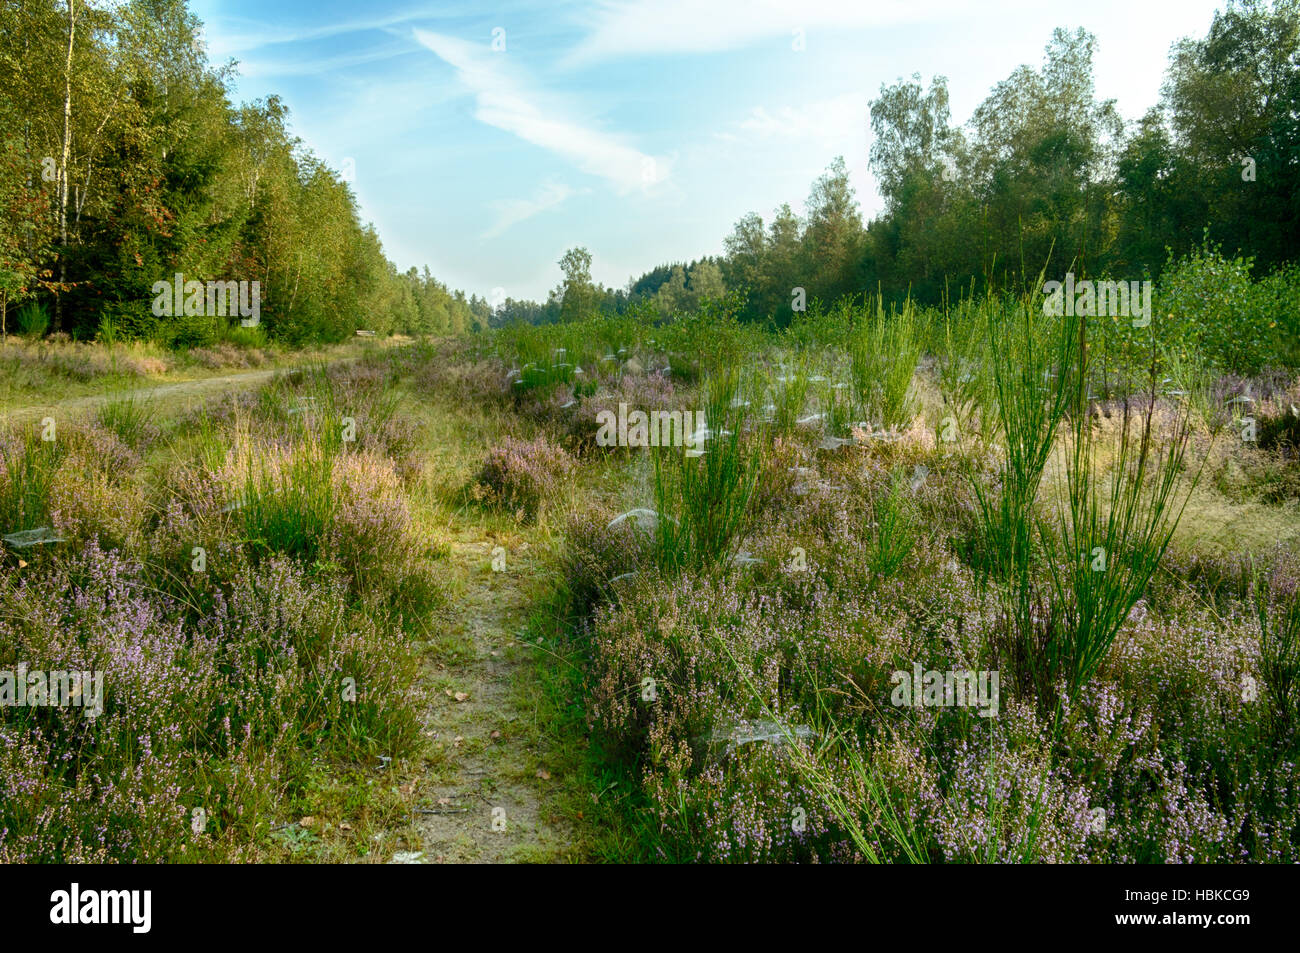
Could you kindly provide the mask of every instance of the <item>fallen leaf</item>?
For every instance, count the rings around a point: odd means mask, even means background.
[[[542,768],[536,772],[536,777],[542,780],[551,780],[551,774],[546,769]]]

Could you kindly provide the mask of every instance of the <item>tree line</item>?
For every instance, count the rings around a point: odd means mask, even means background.
[[[491,310],[486,300],[452,291],[425,270],[401,272],[387,259],[373,227],[362,223],[350,184],[287,131],[288,110],[277,96],[237,106],[229,95],[234,66],[209,63],[199,24],[183,0],[132,0],[117,5],[80,0],[5,0],[0,9],[0,317],[34,306],[47,313],[50,327],[80,338],[96,336],[147,338],[173,345],[203,344],[229,333],[230,321],[205,314],[155,315],[151,287],[180,273],[188,280],[259,281],[262,332],[289,344],[337,340],[362,329],[388,333],[459,332],[486,324]]]
[[[648,307],[666,315],[729,294],[743,319],[785,324],[792,318],[796,287],[810,305],[862,294],[936,305],[964,294],[1028,285],[1045,269],[1049,276],[1111,274],[1134,280],[1158,276],[1170,261],[1208,246],[1250,259],[1258,272],[1291,262],[1300,243],[1300,1],[1241,0],[1216,13],[1205,37],[1184,39],[1172,47],[1159,102],[1137,122],[1124,123],[1111,100],[1097,99],[1093,71],[1095,38],[1085,30],[1054,30],[1040,67],[1021,66],[996,85],[963,128],[952,125],[946,78],[937,75],[924,85],[919,74],[884,87],[870,105],[870,164],[886,206],[880,215],[864,223],[843,159],[836,159],[813,185],[801,215],[784,203],[768,222],[752,212],[736,223],[720,258],[660,267],[614,291],[591,283],[585,248],[566,254],[564,280],[545,304],[510,302],[496,308],[493,322],[559,320],[581,312]]]

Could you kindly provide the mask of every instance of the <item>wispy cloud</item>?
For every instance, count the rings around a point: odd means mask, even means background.
[[[760,106],[754,108],[746,118],[735,123],[730,131],[717,133],[722,139],[755,138],[767,140],[778,139],[794,140],[820,146],[841,143],[847,139],[864,141],[869,118],[870,96],[864,92],[851,92],[842,95],[797,106],[784,105],[773,110]]]
[[[870,143],[869,116],[870,95],[865,91],[850,91],[823,99],[754,107],[742,118],[729,122],[713,135],[709,150],[713,164],[749,161],[771,171],[784,170],[791,174],[801,189],[824,170],[829,160],[837,155],[845,158],[850,181],[869,214],[877,210],[876,185],[867,163]],[[797,193],[787,192],[786,197],[793,199]]]
[[[603,178],[622,192],[649,187],[665,180],[669,174],[668,161],[642,152],[628,145],[618,136],[584,126],[563,116],[560,109],[544,101],[545,97],[527,89],[527,81],[508,67],[504,54],[493,53],[486,44],[472,44],[459,39],[416,28],[414,34],[417,41],[455,69],[459,79],[475,96],[477,119],[567,159],[584,172]]]
[[[558,207],[574,195],[589,192],[587,189],[577,190],[568,185],[561,183],[547,182],[530,198],[498,201],[491,204],[498,216],[489,229],[483,233],[482,238],[488,239],[498,236],[514,226],[538,214]]]
[[[566,58],[566,65],[573,66],[631,55],[702,53],[739,49],[767,39],[786,38],[793,44],[798,30],[806,35],[818,29],[861,29],[907,23],[942,20],[960,13],[970,14],[969,5],[955,0],[943,0],[923,4],[908,0],[712,0],[706,7],[697,0],[607,0],[588,18],[589,34]]]
[[[397,57],[411,55],[412,49],[406,41],[396,41],[370,50],[323,57],[292,60],[281,57],[257,57],[240,62],[240,74],[245,77],[258,77],[308,76],[332,74],[351,67],[393,59]]]
[[[209,18],[208,26],[212,35],[209,39],[211,56],[216,60],[271,46],[301,43],[375,31],[388,31],[418,19],[428,19],[430,13],[416,9],[357,19],[321,23],[319,19],[305,24],[272,24],[263,19],[250,20],[246,18],[217,15]]]

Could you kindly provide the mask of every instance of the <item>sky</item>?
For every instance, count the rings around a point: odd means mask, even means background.
[[[1098,97],[1114,99],[1123,117],[1134,120],[1157,102],[1171,44],[1186,36],[1203,37],[1221,0],[952,2],[948,0],[600,0],[548,3],[423,0],[192,0],[213,63],[238,62],[232,93],[238,102],[279,94],[290,110],[291,131],[353,185],[364,220],[373,223],[388,255],[402,269],[425,266],[447,285],[497,301],[507,297],[541,300],[561,281],[558,261],[568,247],[587,247],[595,280],[616,288],[660,264],[718,254],[738,218],[755,211],[767,221],[784,201],[801,213],[812,184],[836,156],[843,155],[865,219],[883,208],[869,166],[869,101],[886,85],[919,72],[926,87],[934,74],[947,76],[953,124],[964,124],[995,84],[1023,63],[1038,69],[1054,27],[1084,27],[1098,38],[1094,65]]]

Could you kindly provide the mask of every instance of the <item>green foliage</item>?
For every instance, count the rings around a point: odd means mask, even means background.
[[[1300,697],[1300,600],[1294,592],[1285,604],[1279,605],[1273,596],[1266,576],[1252,568],[1252,597],[1260,632],[1260,673],[1262,677],[1262,692],[1268,699],[1271,726],[1275,739],[1286,738],[1295,727]]]
[[[1119,444],[1107,478],[1096,460],[1094,428],[1089,413],[1075,414],[1066,464],[1067,492],[1054,528],[1043,533],[1055,570],[1051,575],[1061,629],[1050,637],[1033,659],[1042,694],[1047,697],[1058,678],[1064,676],[1074,691],[1089,681],[1109,651],[1117,633],[1159,567],[1187,501],[1187,493],[1179,497],[1190,430],[1186,415],[1180,416],[1166,434],[1157,433],[1153,425],[1154,409],[1150,403],[1139,417],[1132,416],[1126,400],[1120,427]]]
[[[5,330],[6,311],[11,304],[22,300],[49,284],[42,277],[52,235],[53,217],[50,213],[50,192],[31,171],[40,159],[33,153],[30,143],[14,133],[23,126],[21,117],[27,104],[11,102],[0,92],[0,330]]]
[[[707,439],[679,448],[660,448],[653,459],[656,508],[655,556],[661,569],[668,573],[721,568],[737,553],[748,524],[748,504],[756,486],[762,461],[761,436],[753,432],[746,434],[746,412],[736,404],[740,374],[735,368],[719,372],[705,382],[704,412],[708,429]]]
[[[990,362],[994,384],[994,407],[982,407],[982,415],[997,423],[996,435],[1002,442],[1004,458],[999,480],[990,488],[978,474],[971,473],[971,484],[977,500],[983,535],[975,560],[983,571],[998,579],[1017,585],[1024,594],[1033,558],[1033,507],[1057,431],[1075,397],[1080,322],[1077,318],[1044,315],[1031,298],[1002,305],[994,299],[989,299]],[[1027,603],[1017,607],[1027,612]]]
[[[223,326],[228,319],[213,316],[199,315],[181,315],[170,318],[160,328],[161,343],[175,349],[183,349],[209,347],[216,343],[223,334]]]
[[[29,338],[36,339],[43,337],[50,325],[50,318],[48,310],[43,303],[35,301],[28,301],[18,309],[17,318],[17,323],[20,333]]]
[[[963,302],[955,314],[945,317],[942,322],[942,334],[934,345],[937,358],[937,382],[944,404],[943,415],[938,422],[941,440],[946,433],[959,442],[965,435],[992,431],[996,420],[996,382],[990,350],[992,337],[989,325],[995,313],[993,309],[979,307],[973,302]],[[955,427],[955,431],[948,431],[949,426]]]
[[[868,567],[873,574],[885,577],[893,576],[915,547],[917,540],[915,510],[909,499],[909,479],[903,471],[896,471],[891,477],[887,488],[877,493],[872,499],[870,509],[870,541]]]
[[[794,432],[798,420],[803,416],[809,394],[810,358],[806,351],[800,350],[793,353],[789,368],[783,365],[781,376],[775,379],[769,379],[769,399],[772,406],[772,429],[775,434],[786,434]]]
[[[110,348],[118,342],[119,336],[116,324],[113,322],[112,318],[107,315],[101,315],[99,326],[96,332],[96,341]]]
[[[50,495],[55,475],[63,455],[63,445],[55,441],[42,441],[34,428],[27,428],[18,433],[0,434],[0,527],[6,533],[34,529],[50,523]]]
[[[123,340],[158,340],[177,348],[211,346],[240,315],[158,317],[151,313],[154,282],[174,279],[259,281],[264,334],[292,345],[343,340],[362,327],[378,333],[461,333],[487,324],[487,302],[450,291],[426,272],[398,274],[372,229],[363,224],[352,189],[287,131],[288,112],[278,96],[238,107],[229,101],[230,68],[211,64],[197,39],[201,25],[183,2],[95,5],[35,1],[0,9],[0,231],[0,309],[37,293],[46,305],[58,298],[58,330],[85,338],[108,326]],[[69,55],[68,10],[79,13]],[[64,109],[68,111],[68,137],[64,142]]]
[[[590,269],[592,257],[586,248],[569,249],[559,262],[564,274],[564,281],[557,294],[562,303],[561,312],[562,320],[568,322],[588,317],[592,314],[596,297],[596,292],[591,278]]]
[[[245,458],[242,476],[242,497],[233,504],[245,538],[257,553],[287,555],[302,559],[309,565],[317,561],[338,505],[335,497],[333,475],[335,455],[324,441],[302,440],[286,453],[250,449]]]
[[[227,324],[219,325],[218,338],[221,342],[230,344],[240,348],[248,349],[265,348],[269,343],[265,329],[260,324],[253,327],[245,327],[240,324]]]
[[[96,417],[100,425],[113,432],[128,446],[138,449],[142,448],[149,436],[154,432],[157,415],[157,409],[148,399],[132,393],[127,397],[108,401],[97,410]]]
[[[858,412],[872,425],[881,428],[907,427],[913,414],[914,399],[912,382],[921,351],[921,344],[914,312],[909,304],[895,314],[887,315],[878,299],[875,311],[855,333],[849,344],[850,364]]]
[[[153,315],[148,301],[107,301],[102,308],[96,333],[98,339],[105,329],[110,329],[114,340],[160,340],[160,343],[166,344],[166,326],[164,320]]]
[[[1293,268],[1280,270],[1261,279],[1252,281],[1253,260],[1242,256],[1226,257],[1217,246],[1211,245],[1207,237],[1203,245],[1167,267],[1159,282],[1159,314],[1169,316],[1161,328],[1160,338],[1164,347],[1184,355],[1195,351],[1213,366],[1242,373],[1256,373],[1269,364],[1294,361],[1297,356],[1297,334],[1300,330],[1300,274]]]

